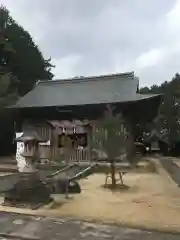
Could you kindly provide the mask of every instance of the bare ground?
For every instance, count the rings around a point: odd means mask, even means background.
[[[153,173],[143,173],[139,174],[135,173],[127,173],[124,178],[125,183],[129,188],[126,190],[114,192],[111,191],[102,187],[105,180],[105,174],[95,174],[89,177],[80,181],[80,184],[82,188],[82,193],[78,195],[72,195],[69,199],[65,200],[65,196],[61,195],[54,196],[55,202],[36,211],[24,209],[20,209],[8,207],[0,206],[0,211],[7,211],[55,217],[70,217],[74,219],[97,221],[100,221],[104,223],[112,223],[128,225],[128,226],[169,231],[180,231],[180,193],[179,189],[169,177],[162,168],[159,174]]]
[[[125,176],[125,182],[129,188],[128,190],[117,192],[111,192],[110,190],[102,188],[101,186],[104,182],[104,175],[96,174],[81,182],[83,190],[83,193],[71,199],[65,204],[60,207],[56,206],[52,211],[57,215],[71,216],[77,218],[89,220],[99,220],[103,222],[109,222],[122,223],[134,226],[143,226],[149,228],[154,228],[163,229],[170,228],[176,230],[180,229],[180,205],[179,200],[180,194],[174,183],[158,174],[130,174]],[[62,203],[62,197],[57,196],[55,199],[57,203]]]

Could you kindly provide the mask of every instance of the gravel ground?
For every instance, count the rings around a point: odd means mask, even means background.
[[[35,217],[17,214],[8,213],[0,212],[0,235],[0,239],[14,239],[11,237],[5,237],[4,234],[16,236],[16,239],[22,239],[23,237],[27,239],[36,239],[51,240],[49,239],[57,240],[61,239],[66,240],[77,240],[81,239],[88,240],[112,239],[117,240],[145,240],[180,240],[180,235],[174,234],[155,232],[144,231],[140,230],[121,227],[110,225],[104,225],[85,222],[80,221],[76,221],[64,219],[59,219],[43,217]]]

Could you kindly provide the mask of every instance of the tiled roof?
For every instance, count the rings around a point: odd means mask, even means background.
[[[126,73],[107,75],[100,76],[94,77],[83,77],[70,79],[60,80],[39,81],[36,85],[34,89],[28,93],[18,101],[14,107],[17,108],[41,107],[45,107],[58,106],[56,107],[65,106],[86,105],[90,104],[117,103],[123,102],[136,101],[154,97],[154,95],[137,94],[138,83],[138,79],[134,77],[134,72]]]

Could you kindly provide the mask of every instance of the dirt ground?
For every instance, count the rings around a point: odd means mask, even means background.
[[[75,218],[90,220],[99,220],[103,222],[109,222],[122,223],[134,226],[143,226],[149,228],[156,228],[161,229],[170,228],[175,230],[180,229],[180,193],[174,184],[170,179],[165,179],[162,175],[156,174],[131,174],[124,176],[125,183],[129,188],[128,190],[124,190],[117,192],[112,192],[108,189],[104,189],[101,185],[104,183],[105,177],[103,174],[96,174],[86,179],[81,181],[83,192],[82,194],[74,197],[62,206],[58,207],[58,202],[61,206],[62,200],[58,195],[55,199],[57,203],[52,210],[55,215],[71,216]]]
[[[40,215],[55,217],[70,217],[74,219],[100,221],[106,223],[110,223],[124,224],[133,227],[141,227],[149,229],[180,231],[180,190],[168,176],[164,170],[160,170],[159,174],[155,173],[127,173],[124,177],[124,181],[128,188],[129,189],[113,192],[102,187],[105,181],[105,174],[94,174],[85,179],[80,180],[80,184],[82,188],[82,193],[77,195],[71,195],[69,199],[65,199],[64,195],[58,195],[54,196],[55,202],[43,207],[35,211],[24,209],[15,208],[0,206],[0,211],[7,211],[21,213]]]

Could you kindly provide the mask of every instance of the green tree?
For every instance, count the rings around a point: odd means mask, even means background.
[[[180,127],[179,124],[180,112],[179,101],[180,93],[179,95],[180,82],[180,78],[179,74],[176,74],[175,76],[169,84],[165,83],[167,84],[160,87],[163,87],[164,97],[163,101],[160,108],[160,113],[162,117],[163,121],[163,123],[162,128],[163,128],[167,129],[169,141],[171,143],[177,139],[179,134]]]
[[[123,122],[122,117],[123,116],[119,115],[114,116],[113,112],[113,108],[112,106],[108,106],[104,116],[94,125],[93,142],[94,147],[106,153],[106,154],[111,165],[111,170],[112,188],[116,188],[116,161],[120,156],[120,155],[126,151],[126,144],[124,128],[122,126]],[[122,176],[120,173],[120,175],[122,181]]]
[[[15,53],[9,40],[6,36],[5,33],[8,23],[8,12],[4,7],[0,7],[0,105],[1,109],[5,106],[14,102],[17,98],[17,83],[18,83],[17,79],[12,73],[9,64]]]
[[[37,46],[33,41],[29,33],[23,29],[20,25],[13,20],[5,6],[0,5],[0,10],[0,111],[0,144],[1,148],[0,150],[0,154],[10,154],[10,148],[13,152],[14,147],[13,146],[14,128],[13,117],[10,112],[5,110],[4,107],[12,104],[16,101],[18,96],[22,96],[32,89],[35,83],[39,80],[52,79],[53,75],[51,72],[52,65],[50,59],[47,60],[43,58],[42,54],[39,50]]]
[[[180,76],[177,72],[170,82],[164,81],[160,86],[154,85],[153,86],[149,88],[145,87],[141,89],[140,88],[140,93],[156,93],[161,94],[163,95],[162,102],[159,109],[159,113],[155,122],[158,127],[159,130],[166,130],[166,131],[168,135],[169,143],[172,144],[176,139],[180,137],[179,133],[180,131],[180,126],[179,122],[180,118]]]
[[[9,60],[9,67],[13,75],[18,77],[19,81],[18,89],[20,96],[25,94],[34,87],[35,83],[39,80],[49,80],[53,78],[53,74],[52,74],[51,70],[53,66],[51,63],[51,59],[44,59],[44,58],[38,47],[34,42],[30,34],[11,17],[8,11],[5,7],[1,6],[1,12],[4,13],[5,11],[8,19],[4,33],[6,37],[12,44],[15,54]]]

